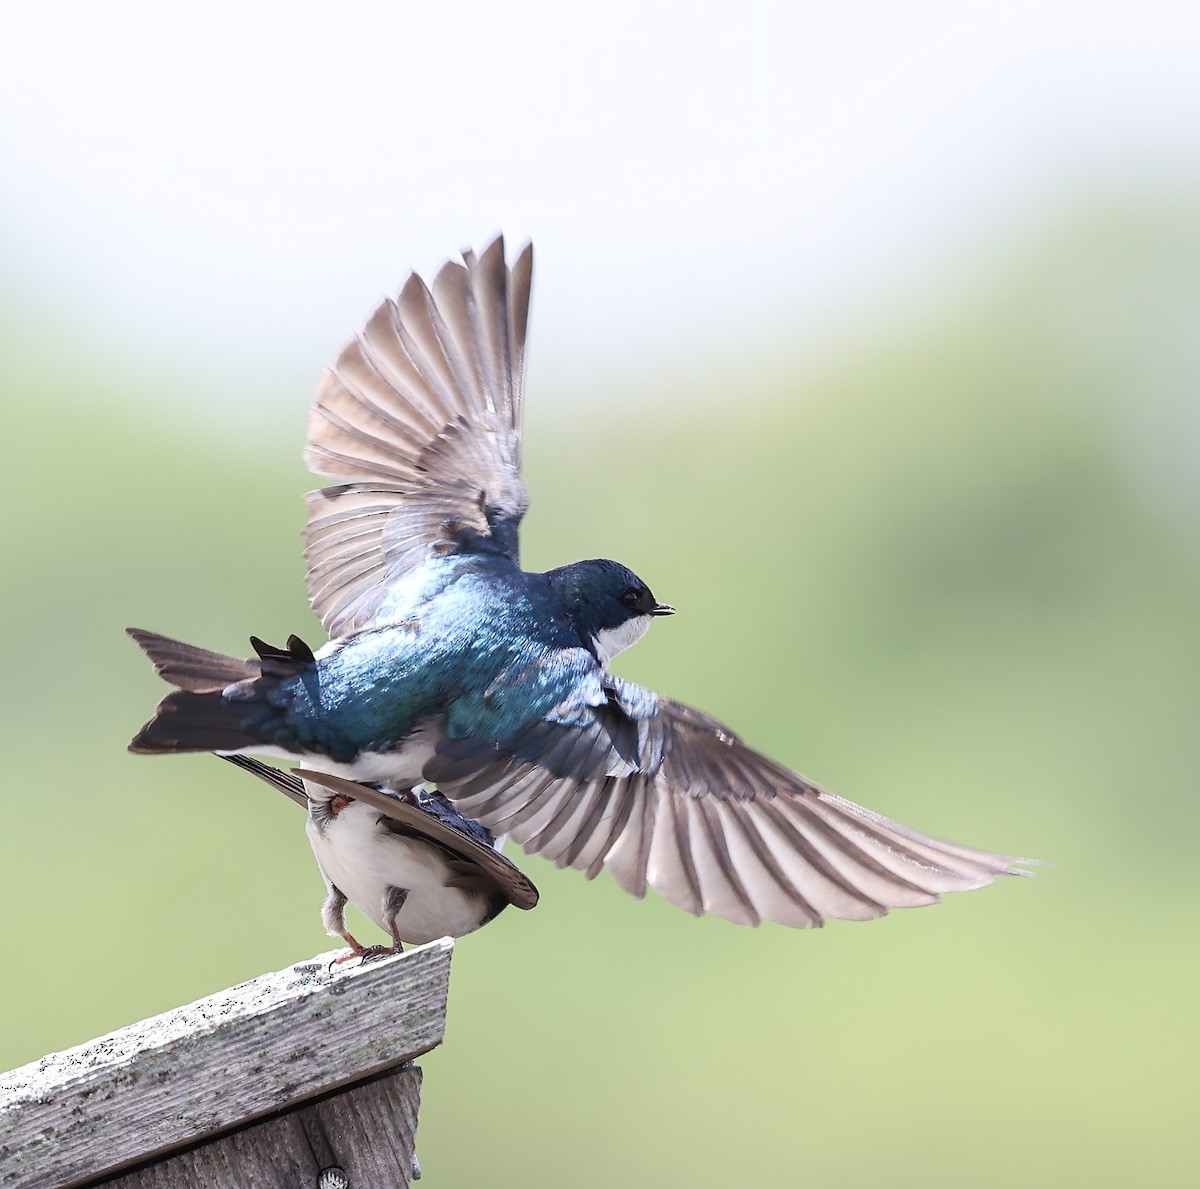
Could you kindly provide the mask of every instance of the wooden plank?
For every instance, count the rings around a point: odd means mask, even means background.
[[[441,1043],[453,942],[446,938],[367,965],[347,962],[328,971],[329,954],[243,984],[0,1076],[0,1186],[27,1189],[67,1189],[396,1067]]]
[[[263,1121],[103,1182],[110,1189],[318,1189],[322,1170],[341,1170],[350,1189],[407,1189],[414,1177],[414,1145],[422,1072],[410,1064],[390,1074]]]

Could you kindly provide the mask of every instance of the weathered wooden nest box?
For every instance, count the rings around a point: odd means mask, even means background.
[[[103,1184],[129,1189],[398,1189],[420,1175],[413,1152],[422,1073],[411,1061],[439,1044],[443,1038],[452,942],[448,937],[380,961],[329,966],[332,953],[253,980],[0,1076],[0,1185],[7,1189],[56,1189]]]

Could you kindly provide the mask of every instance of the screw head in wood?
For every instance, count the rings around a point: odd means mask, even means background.
[[[345,1172],[340,1167],[332,1166],[321,1170],[318,1180],[318,1189],[349,1189],[350,1181]]]

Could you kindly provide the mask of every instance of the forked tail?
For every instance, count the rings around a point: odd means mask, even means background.
[[[254,724],[262,719],[262,696],[284,679],[314,663],[312,651],[295,636],[289,638],[287,649],[274,648],[251,636],[258,660],[241,660],[134,627],[126,630],[154,664],[156,672],[176,689],[161,700],[153,716],[130,742],[129,750],[143,754],[187,752],[232,752],[261,746],[267,741]],[[226,696],[231,686],[240,686],[235,697]]]

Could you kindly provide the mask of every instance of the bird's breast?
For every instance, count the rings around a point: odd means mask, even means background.
[[[391,888],[404,889],[408,894],[396,919],[402,941],[418,944],[444,936],[458,937],[477,929],[491,916],[491,902],[486,884],[462,887],[455,882],[456,873],[442,848],[417,838],[396,834],[380,824],[380,813],[371,806],[351,800],[335,813],[327,811],[320,825],[310,814],[306,832],[322,873],[348,900],[384,932],[389,930],[384,918],[384,905]]]

